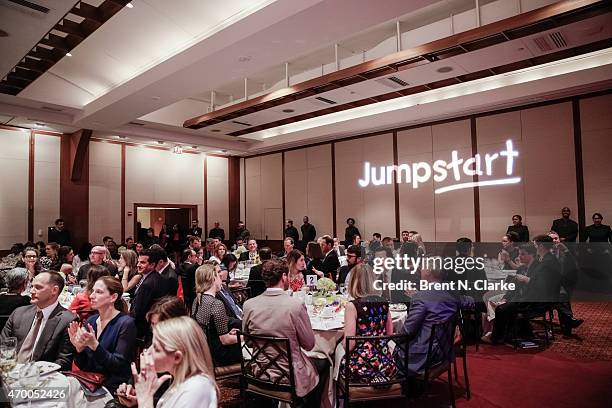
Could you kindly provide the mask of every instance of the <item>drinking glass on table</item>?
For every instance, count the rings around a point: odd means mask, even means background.
[[[8,374],[16,365],[16,353],[17,337],[6,337],[0,341],[0,369],[4,374]]]
[[[348,288],[346,284],[340,284],[339,286],[339,290],[343,297],[347,297],[348,295]]]
[[[314,299],[313,298],[313,303],[314,309],[313,307],[314,313],[315,315],[319,315],[325,306],[326,304],[326,299],[323,297],[318,297]]]

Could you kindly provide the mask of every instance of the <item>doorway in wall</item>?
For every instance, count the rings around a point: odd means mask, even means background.
[[[191,221],[197,218],[197,205],[171,204],[141,203],[134,203],[134,237],[136,241],[143,241],[147,237],[147,228],[153,228],[155,237],[158,237],[163,227],[166,226],[169,235],[172,230],[172,226],[175,224],[179,225],[180,230],[185,237],[191,226]]]

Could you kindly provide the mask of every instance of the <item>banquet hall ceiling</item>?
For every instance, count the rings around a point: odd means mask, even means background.
[[[101,139],[126,138],[136,143],[154,143],[158,140],[199,147],[201,151],[225,151],[229,154],[246,154],[328,136],[337,137],[356,132],[363,133],[374,127],[366,125],[356,128],[352,124],[321,126],[318,132],[311,127],[301,130],[283,131],[272,137],[263,133],[263,128],[245,135],[230,121],[220,124],[221,131],[189,129],[182,126],[185,120],[208,113],[210,89],[230,89],[229,84],[249,77],[255,84],[266,75],[277,78],[283,74],[285,61],[299,61],[302,66],[314,65],[322,53],[327,58],[335,43],[341,42],[345,49],[374,46],[381,35],[392,36],[394,31],[388,27],[400,16],[405,21],[423,20],[451,7],[465,7],[466,0],[417,0],[413,1],[387,0],[384,7],[369,0],[227,0],[223,2],[183,0],[180,6],[164,0],[134,0],[131,7],[124,7],[63,58],[16,96],[0,94],[0,123],[67,132],[82,128],[94,129],[94,137]],[[9,3],[0,3],[0,29],[9,34],[0,38],[0,72],[4,75],[79,2],[63,0],[36,2],[49,8],[49,13],[38,15],[33,11],[24,11]],[[502,57],[511,60],[516,52],[528,58],[537,56],[530,44],[508,48],[510,42],[494,51],[454,56],[442,65],[454,68],[453,77],[476,71]],[[371,80],[331,90],[323,98],[347,102],[379,95],[385,84]],[[252,113],[234,121],[252,121],[258,124],[271,123],[284,117],[279,108],[304,113],[322,108],[306,100],[293,102],[289,106]],[[598,75],[570,75],[571,92],[607,87],[612,75],[608,64]],[[430,66],[418,73],[407,70],[396,77],[410,83],[431,82],[439,67],[432,60]],[[542,87],[533,86],[524,96],[528,101],[559,92],[563,84],[552,84],[548,78],[541,78]],[[458,97],[448,102],[447,115],[466,110],[465,102]],[[499,93],[499,104],[518,102],[516,97],[510,98],[511,89],[488,90]],[[612,37],[609,24],[602,24],[605,30],[596,32],[590,42]],[[396,119],[389,122],[373,120],[377,128],[395,126]],[[88,4],[98,7],[104,0],[84,0]],[[551,3],[543,0],[533,0],[535,5]],[[571,42],[581,35],[565,35]],[[479,1],[485,6],[492,1]]]

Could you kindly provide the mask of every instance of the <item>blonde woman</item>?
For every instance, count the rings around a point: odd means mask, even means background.
[[[417,233],[416,233],[411,236],[411,240],[417,244],[417,256],[423,256],[426,254],[426,250],[425,245],[423,239],[421,235]]]
[[[172,407],[191,408],[199,407],[212,408],[217,408],[217,389],[213,374],[210,353],[205,337],[201,329],[193,319],[183,316],[159,322],[153,329],[153,346],[145,350],[141,356],[140,363],[141,370],[139,374],[132,362],[132,371],[134,378],[135,392],[139,408],[153,408],[153,396],[162,384],[173,377],[172,385],[162,396],[157,404],[157,408],[168,408]],[[169,373],[158,378],[157,372],[165,372]]]
[[[208,260],[215,261],[219,264],[221,264],[223,259],[228,252],[228,250],[225,244],[221,243],[218,243],[213,252],[213,255]]]
[[[137,267],[138,257],[137,253],[132,250],[126,250],[121,253],[119,261],[119,275],[122,277],[121,282],[122,283],[124,292],[129,293],[131,298],[133,298],[136,285],[141,281],[142,274],[138,273]]]

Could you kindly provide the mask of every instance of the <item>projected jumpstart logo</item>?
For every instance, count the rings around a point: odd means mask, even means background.
[[[398,183],[411,183],[414,189],[418,188],[420,184],[427,182],[432,176],[435,182],[440,183],[447,179],[450,171],[457,184],[437,188],[433,191],[437,194],[455,190],[480,186],[488,186],[520,183],[521,177],[508,177],[479,181],[461,182],[462,175],[469,177],[486,175],[493,176],[493,162],[498,159],[505,158],[506,162],[506,176],[513,176],[514,158],[519,156],[518,151],[514,150],[512,140],[506,140],[506,149],[492,154],[484,154],[484,173],[483,169],[483,159],[480,154],[466,159],[458,157],[458,151],[451,151],[451,161],[437,160],[431,165],[427,162],[417,162],[410,164],[405,164],[375,167],[371,166],[370,162],[364,162],[364,176],[357,181],[361,187],[366,187],[371,184],[375,186],[392,184],[394,179]]]

